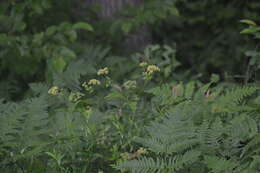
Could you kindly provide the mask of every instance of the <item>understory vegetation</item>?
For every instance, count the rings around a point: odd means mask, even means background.
[[[199,1],[195,2],[186,0],[152,0],[136,1],[130,0],[110,14],[106,1],[97,3],[91,1],[69,0],[54,1],[48,0],[31,0],[23,1],[13,0],[0,3],[0,169],[0,173],[149,173],[260,173],[260,87],[259,82],[260,60],[259,41],[260,37],[259,14],[260,3],[256,1]],[[110,5],[114,7],[119,4]]]

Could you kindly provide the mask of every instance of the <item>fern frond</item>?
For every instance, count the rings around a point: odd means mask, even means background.
[[[198,160],[201,153],[197,151],[188,151],[182,155],[178,155],[174,157],[167,158],[161,159],[156,159],[144,157],[137,159],[124,162],[116,166],[115,168],[123,170],[131,170],[132,173],[155,173],[160,172],[164,173],[168,172],[170,173],[174,173],[184,168],[185,166],[190,165]]]
[[[227,131],[231,134],[229,134],[232,139],[238,139],[242,141],[245,141],[251,138],[257,134],[258,132],[257,122],[253,119],[251,118],[246,114],[242,114],[236,117],[231,121],[231,125],[229,127]]]
[[[245,155],[249,155],[249,153],[250,153],[258,151],[258,154],[260,154],[260,133],[259,133],[255,135],[251,141],[250,139],[250,143],[249,141],[245,147],[244,147],[240,157],[245,157]]]
[[[193,97],[195,90],[195,82],[193,81],[191,82],[190,82],[186,85],[185,90],[185,98],[187,99],[191,99]]]
[[[231,90],[226,91],[226,93],[218,98],[217,99],[214,103],[213,105],[213,109],[215,112],[219,112],[228,113],[246,111],[252,110],[254,109],[247,106],[241,105],[242,101],[247,97],[252,96],[258,89],[257,87],[251,86],[248,86],[244,87],[234,88]]]
[[[82,59],[88,63],[86,64],[89,64],[93,66],[100,65],[97,63],[103,62],[108,54],[110,50],[109,48],[105,48],[101,46],[86,46],[85,45],[84,50],[79,56],[80,59]]]
[[[165,161],[161,159],[157,158],[156,160],[152,158],[142,157],[143,158],[128,161],[124,162],[121,164],[116,166],[115,168],[123,170],[131,170],[132,173],[153,173],[160,172],[164,169],[165,163]]]
[[[63,73],[56,73],[54,76],[54,85],[56,86],[65,87],[70,89],[74,91],[79,91],[81,88],[80,81],[80,77],[83,75],[87,74],[88,65],[85,61],[81,60],[80,60],[70,63],[69,65]]]
[[[31,99],[26,100],[18,104],[16,103],[8,103],[6,106],[6,110],[1,113],[0,118],[0,123],[1,133],[2,139],[6,142],[10,142],[14,140],[19,141],[18,143],[24,146],[33,146],[35,141],[40,141],[39,135],[43,134],[45,132],[46,126],[48,122],[48,116],[47,109],[48,105],[47,101],[45,97],[36,97]]]
[[[250,168],[257,169],[259,172],[260,170],[260,155],[254,155],[256,156],[252,156],[253,160],[250,165]]]
[[[214,173],[220,173],[227,172],[225,173],[232,172],[233,172],[234,169],[237,165],[237,163],[231,160],[227,160],[220,158],[216,156],[204,156],[204,161],[207,167]]]
[[[153,101],[156,105],[160,106],[161,105],[169,105],[174,103],[174,101],[176,101],[177,96],[175,97],[173,92],[170,86],[165,84],[166,85],[164,85],[157,87],[151,89],[146,92],[154,95],[152,102]]]
[[[43,94],[47,95],[48,94],[49,86],[47,84],[43,83],[32,83],[28,86],[30,86],[30,88],[35,96],[40,95],[38,94]]]

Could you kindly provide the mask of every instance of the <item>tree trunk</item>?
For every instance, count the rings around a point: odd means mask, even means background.
[[[99,15],[100,19],[111,18],[116,20],[118,17],[116,14],[123,10],[124,5],[128,5],[131,7],[136,7],[136,8],[140,7],[144,4],[144,0],[86,0],[88,4],[92,4],[96,3],[100,4],[101,9]],[[123,51],[123,53],[129,54],[130,53],[143,50],[148,44],[151,44],[151,32],[150,32],[148,27],[147,26],[143,26],[136,31],[130,33],[126,35],[124,39],[123,44],[120,44]]]
[[[114,18],[114,15],[122,10],[124,5],[128,5],[132,7],[139,7],[143,4],[143,0],[86,0],[89,1],[91,5],[92,4],[96,3],[100,4],[101,8],[101,11],[100,16],[103,18]]]

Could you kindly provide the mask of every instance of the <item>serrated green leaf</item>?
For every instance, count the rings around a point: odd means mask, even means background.
[[[239,21],[242,23],[244,23],[250,25],[256,26],[256,23],[255,22],[251,20],[244,19]]]
[[[57,26],[52,26],[48,27],[46,31],[46,35],[49,36],[53,34],[57,31]]]
[[[8,39],[8,38],[7,34],[3,33],[4,34],[0,34],[0,43],[3,42],[3,43],[7,41]]]
[[[134,112],[136,111],[137,107],[137,102],[130,102],[129,105],[130,109]]]
[[[179,15],[179,10],[176,8],[174,7],[170,7],[172,8],[169,8],[170,13],[173,15],[179,16],[180,14]]]
[[[172,70],[171,66],[168,66],[164,68],[164,73],[165,77],[169,77],[172,71]]]
[[[66,47],[62,47],[59,54],[60,56],[67,59],[67,60],[71,60],[76,58],[76,54],[74,53],[75,52],[70,49]]]
[[[121,98],[122,100],[123,97],[121,93],[117,92],[113,92],[109,94],[104,98],[109,99]]]
[[[217,83],[218,82],[220,78],[219,75],[216,74],[212,74],[210,80],[212,83]]]
[[[240,33],[243,34],[253,34],[259,31],[260,31],[260,27],[250,27],[248,28],[247,28],[241,31]]]
[[[123,32],[125,33],[129,33],[130,32],[132,28],[132,24],[128,22],[129,23],[123,23],[122,28]]]
[[[192,81],[188,83],[185,89],[185,98],[187,99],[191,99],[194,93],[195,87],[195,83],[196,82]]]
[[[252,51],[247,51],[246,50],[245,55],[249,57],[254,57],[260,54],[256,51],[254,50]]]
[[[70,41],[73,42],[77,39],[77,32],[74,30],[69,30],[71,31],[66,31],[65,33],[69,38]]]
[[[81,29],[89,31],[94,31],[93,27],[89,24],[84,22],[80,22],[75,24],[71,27],[74,29]]]
[[[63,58],[54,58],[54,60],[53,58],[51,62],[53,69],[53,70],[58,71],[63,71],[66,66],[66,63]]]

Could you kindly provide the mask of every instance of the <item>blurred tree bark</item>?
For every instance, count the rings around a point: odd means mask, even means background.
[[[86,0],[88,4],[100,4],[101,8],[101,11],[100,16],[104,18],[113,18],[116,13],[120,12],[123,8],[124,5],[130,5],[132,7],[139,7],[144,3],[143,1],[145,0]]]
[[[100,12],[98,15],[100,19],[104,19],[108,18],[117,20],[116,19],[118,18],[117,14],[123,11],[125,5],[135,8],[142,7],[140,6],[144,5],[144,0],[86,0],[87,5],[99,4],[101,9],[100,8]],[[128,33],[124,38],[123,44],[121,44],[122,48],[126,54],[142,50],[146,46],[152,42],[151,32],[150,32],[148,27],[146,26],[142,26],[142,27],[133,32]]]

